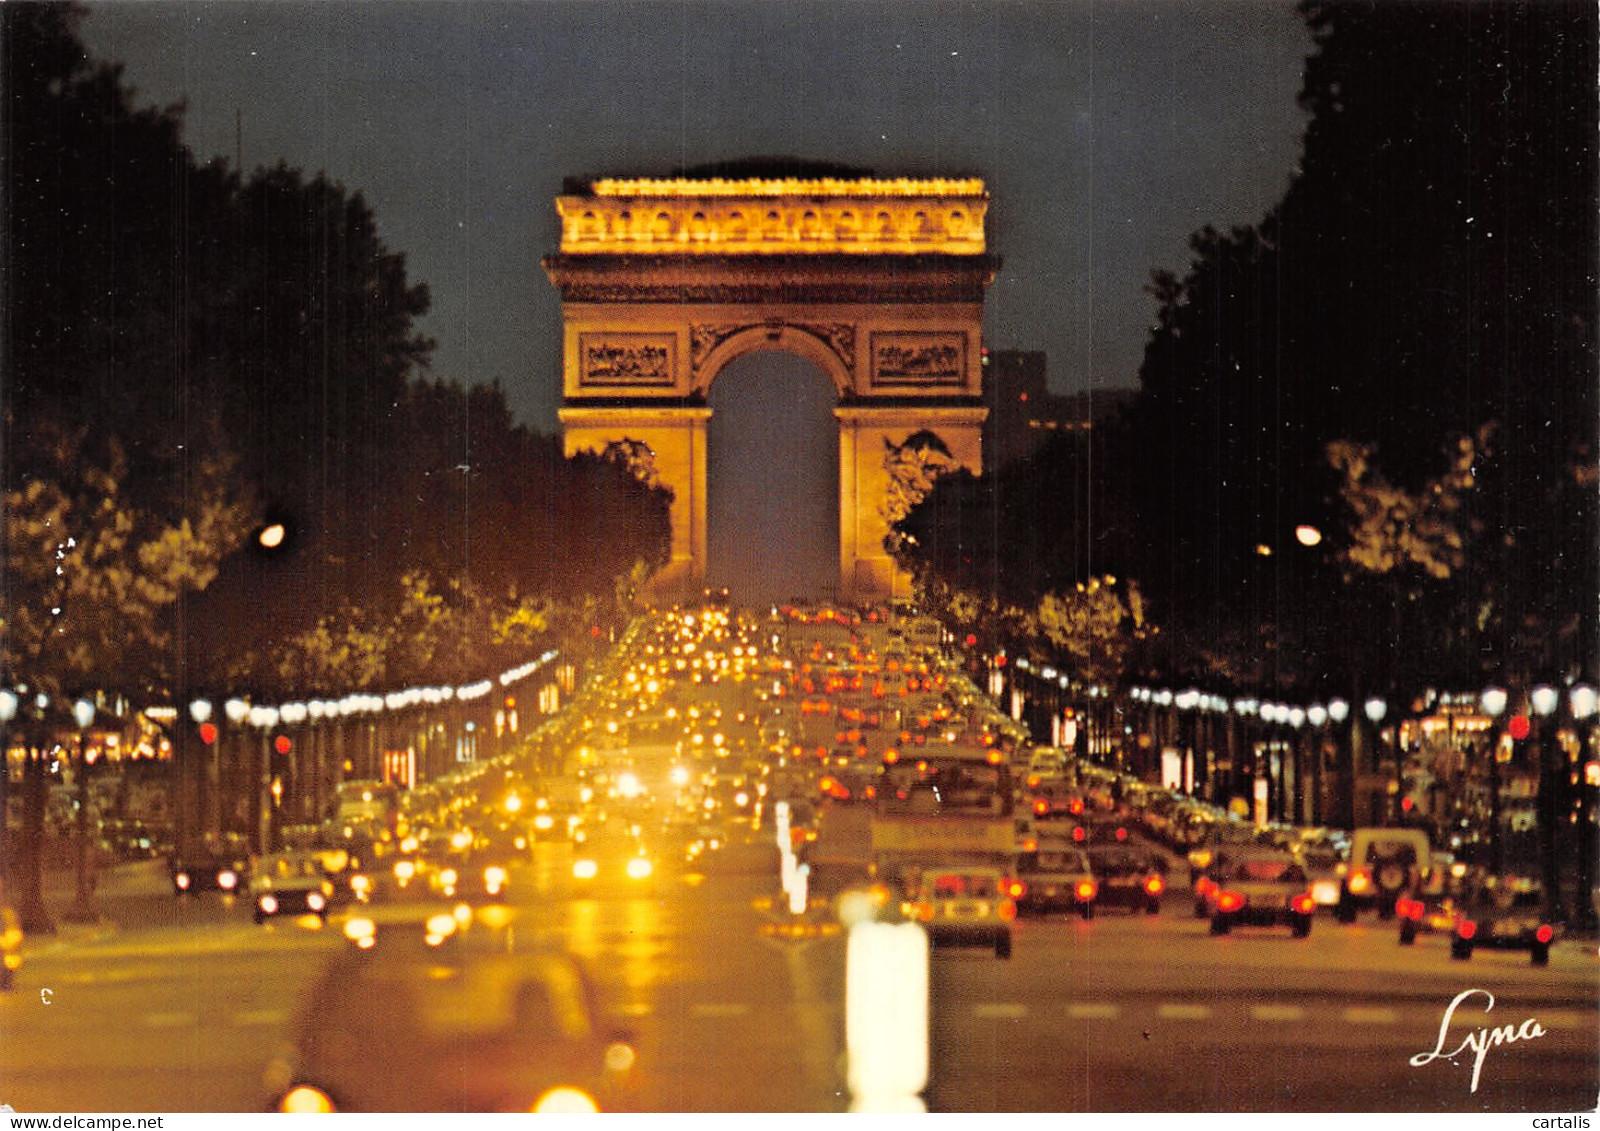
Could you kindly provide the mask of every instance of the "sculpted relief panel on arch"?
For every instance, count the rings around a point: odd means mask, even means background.
[[[601,387],[671,387],[675,384],[677,339],[670,333],[603,332],[579,334],[580,380],[582,385]]]

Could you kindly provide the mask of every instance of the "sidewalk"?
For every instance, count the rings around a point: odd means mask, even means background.
[[[122,920],[131,900],[169,892],[170,886],[166,861],[159,859],[121,863],[101,868],[95,874],[94,905],[98,919],[93,923],[71,921],[67,916],[77,897],[77,874],[75,868],[50,867],[43,872],[42,883],[44,901],[56,928],[54,933],[35,933],[25,938],[24,950],[34,950],[56,943],[83,941],[103,937],[122,928]]]

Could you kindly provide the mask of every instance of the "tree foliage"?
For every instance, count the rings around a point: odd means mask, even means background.
[[[1258,224],[1224,233],[1207,228],[1196,235],[1186,273],[1158,272],[1151,289],[1160,307],[1141,371],[1142,392],[1121,443],[1156,568],[1136,567],[1161,609],[1173,612],[1189,638],[1205,639],[1221,616],[1249,617],[1302,670],[1280,669],[1278,679],[1319,672],[1386,680],[1471,677],[1471,669],[1540,668],[1548,678],[1594,664],[1596,551],[1595,446],[1595,8],[1575,3],[1387,4],[1309,0],[1300,7],[1315,37],[1300,101],[1310,114],[1302,162],[1282,203]],[[1435,452],[1473,445],[1471,495],[1454,492],[1436,476]],[[1367,601],[1407,611],[1378,632],[1351,608]],[[1291,533],[1304,522],[1336,534],[1314,552],[1296,547]],[[1418,567],[1363,570],[1341,587],[1335,561]],[[1351,527],[1338,520],[1346,504],[1360,512]],[[1529,639],[1550,643],[1528,656]]]

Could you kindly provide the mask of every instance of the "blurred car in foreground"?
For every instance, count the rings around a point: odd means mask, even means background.
[[[626,1109],[634,1083],[636,1054],[634,1038],[599,1009],[594,987],[577,959],[565,953],[521,948],[509,926],[512,910],[497,905],[474,914],[437,913],[422,922],[385,923],[353,918],[344,931],[355,945],[331,963],[300,1019],[294,1049],[267,1067],[273,1111],[457,1112],[588,1112]]]
[[[262,858],[256,870],[250,888],[254,904],[254,919],[259,925],[269,918],[310,914],[325,918],[334,893],[334,885],[326,876],[320,859],[315,854],[299,853],[280,853]]]
[[[1315,906],[1304,870],[1291,854],[1278,850],[1259,848],[1220,850],[1196,885],[1197,917],[1210,917],[1212,935],[1225,935],[1236,927],[1289,927],[1294,938],[1305,938],[1310,934]]]

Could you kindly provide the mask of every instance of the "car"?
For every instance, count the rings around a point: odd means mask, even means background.
[[[603,1008],[591,977],[575,955],[524,943],[538,932],[515,932],[513,909],[496,904],[478,915],[431,914],[424,922],[351,920],[344,933],[355,945],[333,960],[298,1019],[293,1043],[267,1066],[269,1110],[292,1112],[586,1112],[627,1110],[637,1085],[635,1038]]]
[[[1447,882],[1438,891],[1414,891],[1397,899],[1396,912],[1401,921],[1400,943],[1410,946],[1420,934],[1432,932],[1449,935],[1452,959],[1466,961],[1478,947],[1529,950],[1532,966],[1548,965],[1550,948],[1557,934],[1555,926],[1545,917],[1546,903],[1544,887],[1537,879],[1515,876],[1491,876],[1480,870]]]
[[[1018,911],[1012,894],[1015,882],[995,868],[957,865],[945,868],[924,869],[917,873],[902,895],[901,915],[924,926],[932,946],[991,946],[997,958],[1009,959],[1012,948],[1011,924]]]
[[[1307,873],[1314,901],[1319,910],[1336,910],[1348,865],[1339,845],[1329,840],[1303,840],[1297,842],[1291,850]]]
[[[656,870],[654,857],[647,845],[633,829],[614,820],[599,824],[595,829],[583,832],[581,839],[575,837],[571,875],[582,890],[619,884],[631,887],[650,880]]]
[[[1289,927],[1294,938],[1305,938],[1310,934],[1315,906],[1304,869],[1292,855],[1284,851],[1258,847],[1220,850],[1196,886],[1197,915],[1210,918],[1210,934],[1223,936],[1236,927]]]
[[[216,891],[231,895],[247,888],[251,871],[249,849],[242,837],[231,834],[201,843],[193,852],[173,855],[170,865],[170,876],[174,891],[179,896],[196,895],[203,891]]]
[[[9,992],[13,987],[16,973],[22,966],[22,946],[24,935],[18,915],[8,903],[0,901],[0,992]]]
[[[1093,917],[1099,886],[1087,855],[1079,848],[1047,844],[1039,850],[1018,854],[1014,867],[1015,877],[1011,891],[1019,914],[1043,914],[1055,911],[1076,913],[1086,920]]]
[[[1097,902],[1100,907],[1125,907],[1135,912],[1142,911],[1151,915],[1158,914],[1166,884],[1162,861],[1152,853],[1120,845],[1091,846],[1087,852],[1090,867],[1098,887]]]
[[[1426,833],[1417,829],[1395,828],[1357,828],[1352,836],[1348,867],[1341,888],[1335,913],[1341,923],[1353,923],[1360,911],[1375,909],[1383,920],[1394,917],[1396,901],[1431,865],[1431,846]]]
[[[431,893],[438,898],[472,901],[501,900],[507,898],[511,874],[507,860],[500,855],[484,853],[471,853],[450,860],[427,872],[427,880]]]
[[[310,914],[325,918],[334,893],[334,884],[328,879],[318,855],[304,853],[277,853],[261,859],[250,885],[254,908],[254,918],[257,925],[277,916]]]
[[[1207,817],[1195,826],[1200,830],[1192,848],[1186,853],[1192,887],[1199,881],[1219,851],[1225,848],[1236,848],[1252,846],[1258,843],[1256,827],[1250,823],[1233,819],[1218,820]]]

